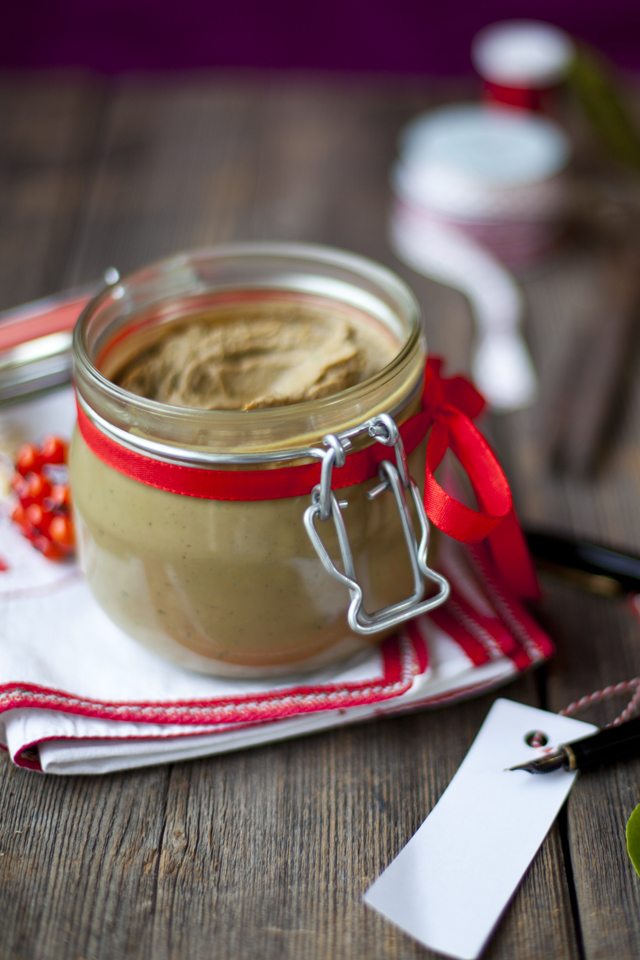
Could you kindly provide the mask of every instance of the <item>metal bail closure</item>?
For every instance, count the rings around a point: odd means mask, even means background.
[[[312,501],[304,515],[305,528],[324,567],[331,576],[348,588],[351,598],[348,614],[348,623],[355,633],[370,635],[397,625],[444,603],[449,596],[450,586],[446,579],[428,566],[427,559],[430,532],[429,523],[419,489],[408,473],[405,451],[397,425],[391,416],[382,414],[338,436],[330,434],[323,438],[324,449],[314,448],[308,452],[322,460],[321,483],[312,490]],[[363,607],[363,591],[358,581],[350,543],[342,512],[348,503],[337,499],[331,488],[333,468],[343,466],[353,438],[366,433],[384,445],[394,447],[396,465],[385,459],[379,465],[380,484],[366,494],[371,501],[389,490],[395,498],[412,568],[414,592],[409,598],[369,614]],[[316,527],[316,517],[324,522],[331,517],[336,530],[344,572],[338,569],[328,552]],[[419,521],[421,536],[418,544],[407,502],[406,491],[410,492]],[[439,585],[439,592],[434,596],[422,602],[425,587],[425,578]]]

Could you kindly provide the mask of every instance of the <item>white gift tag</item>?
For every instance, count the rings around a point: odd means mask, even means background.
[[[527,746],[525,735],[538,730],[546,733],[551,747],[597,733],[598,727],[500,698],[495,702],[468,753],[444,794],[412,839],[366,893],[364,901],[429,949],[463,960],[478,958],[552,825],[578,774],[561,770],[544,776],[505,769],[541,755],[545,749]]]

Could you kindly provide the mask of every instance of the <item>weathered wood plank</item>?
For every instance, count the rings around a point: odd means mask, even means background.
[[[277,85],[266,104],[261,127],[259,181],[250,228],[252,238],[317,242],[356,252],[388,265],[408,282],[423,305],[429,351],[446,356],[450,369],[468,371],[472,331],[470,311],[462,295],[431,281],[408,268],[392,252],[388,239],[392,196],[390,174],[397,155],[397,142],[401,130],[415,115],[439,102],[437,92],[421,86],[361,86],[354,84],[347,97],[336,84],[308,83],[300,87]],[[461,96],[469,95],[466,87],[461,87]]]
[[[0,791],[2,818],[0,907],[4,932],[0,956],[14,957],[23,943],[26,957],[254,957],[306,957],[327,956],[411,957],[425,955],[410,939],[393,930],[360,902],[361,894],[416,830],[456,770],[488,708],[489,697],[462,707],[371,724],[250,752],[166,768],[100,778],[46,779],[4,765]],[[547,888],[558,883],[557,839],[553,838],[535,864],[487,955],[495,957],[573,957],[566,910],[560,917]],[[512,692],[520,699],[529,699],[526,682]],[[559,902],[567,897],[560,880]]]
[[[260,109],[266,93],[251,86],[203,83],[175,84],[160,81],[150,86],[134,83],[122,87],[111,101],[104,120],[103,146],[69,260],[72,278],[77,282],[96,275],[112,264],[124,273],[155,259],[189,248],[223,243],[247,238],[247,225],[255,195],[259,157]]]
[[[99,85],[52,79],[21,80],[0,75],[0,310],[57,291],[68,282],[65,274],[70,244],[75,232],[89,176],[93,170],[105,94]]]
[[[361,904],[362,893],[413,834],[455,771],[488,708],[490,698],[463,707],[352,728],[246,754],[173,767],[167,805],[167,818],[158,878],[157,916],[148,955],[177,957],[223,957],[310,958],[320,956],[402,958],[425,956],[425,951]],[[556,833],[534,867],[487,955],[491,957],[574,957],[569,911],[557,910],[568,895],[557,867],[559,844]],[[515,693],[526,698],[526,684]]]
[[[582,481],[552,473],[543,458],[545,425],[550,414],[549,403],[567,366],[581,325],[597,308],[598,287],[583,256],[568,251],[549,265],[545,273],[529,280],[526,286],[531,312],[529,332],[543,387],[540,406],[496,423],[501,454],[509,466],[522,517],[530,523],[615,544],[640,553],[640,501],[638,491],[638,424],[640,420],[640,381],[635,380],[599,473],[593,479]],[[640,941],[640,884],[626,856],[624,831],[626,820],[638,801],[639,762],[632,762],[581,775],[568,804],[568,837],[585,958],[636,958]],[[544,619],[557,643],[558,655],[549,669],[547,694],[549,709],[558,710],[571,701],[605,685],[630,678],[640,673],[638,627],[623,602],[589,596],[572,587],[545,580]],[[615,717],[626,701],[605,705],[584,718],[603,723]]]
[[[13,768],[4,757],[0,769],[0,958],[27,958],[126,957],[137,956],[141,940],[148,936],[155,912],[155,896],[160,842],[162,835],[169,769],[161,767],[152,771],[95,778],[48,778]]]
[[[602,958],[612,956],[625,960],[637,957],[640,940],[640,882],[627,856],[625,836],[626,821],[640,800],[640,761],[630,761],[582,773],[570,798],[568,810],[568,833],[575,886],[586,958]],[[545,614],[555,620],[560,656],[550,675],[549,698],[551,708],[555,710],[591,690],[638,675],[638,627],[622,603],[602,598],[586,597],[567,587],[549,586]],[[597,723],[605,723],[612,719],[626,703],[624,699],[603,705],[590,713]]]

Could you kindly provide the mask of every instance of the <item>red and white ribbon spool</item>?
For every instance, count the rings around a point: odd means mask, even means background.
[[[552,105],[555,92],[567,76],[575,56],[575,47],[570,37],[554,25],[534,20],[511,20],[491,24],[477,34],[472,44],[472,58],[475,68],[485,82],[485,99],[489,102],[526,110],[543,111]]]

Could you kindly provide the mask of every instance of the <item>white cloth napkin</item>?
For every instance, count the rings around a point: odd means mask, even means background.
[[[520,671],[550,655],[552,648],[548,638],[515,599],[508,596],[483,562],[482,551],[467,555],[449,540],[442,550],[444,571],[453,584],[452,598],[443,609],[413,622],[402,634],[332,667],[306,674],[266,680],[223,680],[194,673],[165,662],[125,635],[101,612],[75,564],[46,561],[9,521],[8,501],[0,514],[0,555],[8,569],[0,574],[0,741],[17,765],[52,774],[94,774],[191,758],[258,745],[380,715],[448,702],[506,682]],[[71,389],[6,409],[0,415],[0,444],[6,448],[17,440],[40,440],[48,432],[69,436],[75,415]]]

